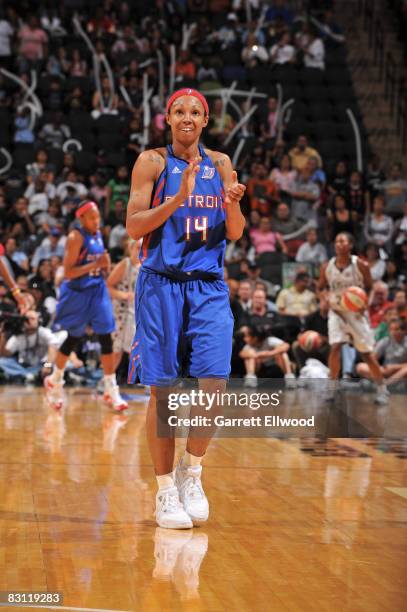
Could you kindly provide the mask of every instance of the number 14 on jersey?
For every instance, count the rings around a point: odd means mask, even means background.
[[[188,216],[185,220],[185,233],[187,241],[191,240],[191,233],[196,233],[201,232],[201,240],[207,242],[208,224],[208,216],[196,217],[192,217]]]

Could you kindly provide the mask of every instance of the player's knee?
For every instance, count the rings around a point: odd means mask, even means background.
[[[64,341],[59,349],[59,350],[63,355],[68,356],[75,350],[79,339],[70,335],[68,335],[66,339]]]
[[[111,334],[99,334],[99,340],[101,347],[101,351],[102,355],[112,354],[113,350],[113,344]]]

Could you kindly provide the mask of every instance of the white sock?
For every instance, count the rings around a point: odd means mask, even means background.
[[[291,379],[295,378],[295,375],[292,373],[287,373],[283,376],[286,378]]]
[[[116,386],[116,376],[114,372],[113,374],[107,375],[105,373],[104,378],[104,389],[106,390],[110,389],[115,386]]]
[[[55,384],[62,382],[64,374],[64,369],[59,369],[59,368],[55,366],[52,374],[51,377],[52,382],[57,383]]]
[[[157,484],[159,489],[174,487],[175,486],[173,478],[173,472],[168,473],[170,474],[162,475],[156,475]]]
[[[185,467],[197,467],[201,465],[201,462],[203,458],[203,456],[195,456],[191,454],[186,450],[182,458],[182,465]]]

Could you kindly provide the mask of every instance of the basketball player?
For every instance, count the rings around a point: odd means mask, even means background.
[[[211,438],[188,437],[185,453],[173,474],[174,439],[157,436],[157,398],[165,397],[165,390],[184,373],[199,379],[199,387],[205,392],[224,392],[230,371],[233,325],[227,286],[223,279],[223,267],[226,239],[236,240],[241,237],[245,222],[239,204],[246,187],[238,183],[229,158],[223,154],[205,149],[199,142],[202,130],[208,124],[209,114],[207,100],[197,90],[183,89],[174,93],[167,102],[166,120],[171,129],[173,145],[143,152],[137,160],[133,170],[130,198],[127,211],[127,231],[134,240],[143,237],[141,256],[142,264],[137,283],[136,296],[136,332],[130,360],[129,381],[151,385],[151,396],[147,416],[147,436],[157,479],[156,516],[159,526],[166,528],[190,528],[194,523],[207,520],[209,512],[208,502],[201,483],[201,462]]]
[[[112,305],[103,275],[110,267],[110,258],[104,247],[100,231],[100,214],[96,203],[91,201],[83,201],[75,213],[80,225],[78,229],[73,229],[68,236],[63,264],[65,279],[61,286],[54,327],[68,331],[68,335],[57,353],[54,372],[43,380],[49,402],[56,410],[62,407],[62,392],[64,369],[69,356],[76,348],[78,341],[84,334],[86,326],[90,325],[99,338],[101,349],[101,360],[104,373],[104,400],[116,410],[120,411],[127,408],[127,404],[121,397],[116,383],[115,368],[111,334],[115,328]]]
[[[20,289],[15,282],[13,277],[9,270],[6,259],[4,261],[4,253],[5,253],[3,245],[0,244],[0,277],[4,280],[17,304],[21,314],[24,314],[32,304],[30,300],[30,296],[22,293]]]
[[[373,352],[374,344],[373,335],[365,309],[355,313],[346,311],[341,304],[341,297],[347,287],[357,286],[368,291],[372,288],[372,279],[368,265],[356,255],[352,255],[353,239],[349,233],[339,233],[335,240],[335,249],[336,255],[321,267],[319,282],[319,289],[323,289],[328,285],[330,292],[329,296],[330,308],[328,319],[328,337],[331,348],[328,362],[331,377],[334,381],[338,381],[341,365],[341,346],[351,338],[354,346],[368,366],[373,380],[377,383],[376,403],[383,404],[387,403],[388,392],[383,380],[381,369]],[[336,389],[334,385],[331,400]]]

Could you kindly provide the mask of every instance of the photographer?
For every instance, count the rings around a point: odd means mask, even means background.
[[[9,381],[20,382],[31,382],[50,372],[45,362],[54,362],[57,340],[50,330],[40,325],[39,320],[39,313],[34,310],[29,310],[25,316],[11,315],[4,317],[0,330],[0,368]],[[13,330],[13,335],[7,339],[6,330]]]

